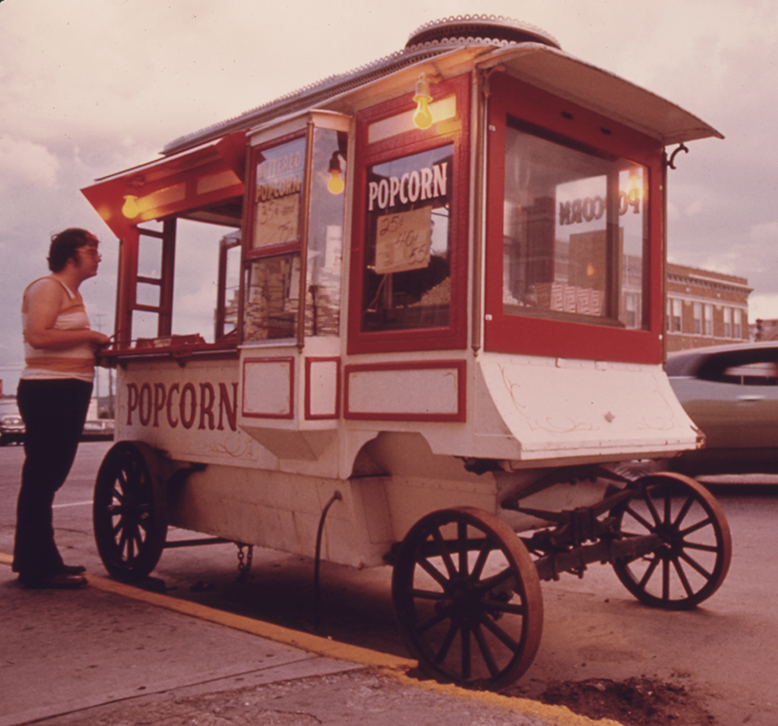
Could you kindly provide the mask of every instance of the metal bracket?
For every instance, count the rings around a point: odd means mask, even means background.
[[[683,151],[688,154],[689,150],[684,143],[680,143],[680,144],[672,153],[668,161],[667,162],[667,166],[671,169],[676,170],[675,159],[679,152]]]

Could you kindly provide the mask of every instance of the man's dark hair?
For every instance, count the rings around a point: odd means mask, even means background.
[[[69,228],[61,232],[52,236],[50,249],[48,258],[49,269],[53,272],[59,272],[65,267],[69,259],[76,259],[78,249],[94,241],[94,236],[89,232],[83,229],[77,228]]]

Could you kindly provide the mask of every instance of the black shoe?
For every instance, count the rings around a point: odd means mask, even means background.
[[[87,585],[87,580],[84,576],[77,574],[70,574],[62,572],[41,580],[27,580],[20,578],[21,585],[28,589],[77,589]]]
[[[62,573],[70,575],[78,575],[83,574],[86,570],[85,566],[79,565],[67,565],[63,564],[60,571]]]

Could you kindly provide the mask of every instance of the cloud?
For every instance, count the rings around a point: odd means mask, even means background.
[[[60,165],[58,160],[45,146],[23,138],[14,137],[5,135],[0,137],[0,190],[4,186],[29,183],[46,187],[51,187],[55,185]]]

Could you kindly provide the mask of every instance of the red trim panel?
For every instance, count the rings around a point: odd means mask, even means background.
[[[304,405],[304,413],[305,419],[310,420],[338,419],[340,415],[341,383],[341,359],[338,357],[305,357],[305,382]],[[336,363],[335,386],[335,405],[333,414],[315,414],[311,412],[311,372],[312,364],[325,362]]]
[[[241,403],[242,407],[242,413],[243,417],[256,418],[281,419],[294,419],[295,415],[294,388],[294,357],[267,357],[265,358],[245,358],[243,364],[243,394]],[[289,368],[288,381],[288,412],[268,412],[246,411],[246,364],[266,363],[270,364],[287,363]],[[272,385],[271,381],[268,385]]]
[[[441,360],[413,362],[346,365],[344,371],[344,415],[345,419],[366,420],[428,421],[441,422],[466,422],[466,378],[467,362],[462,360]],[[404,412],[356,411],[350,409],[350,379],[352,374],[363,372],[421,371],[433,369],[445,369],[454,367],[457,371],[456,410],[452,413],[434,413]]]

